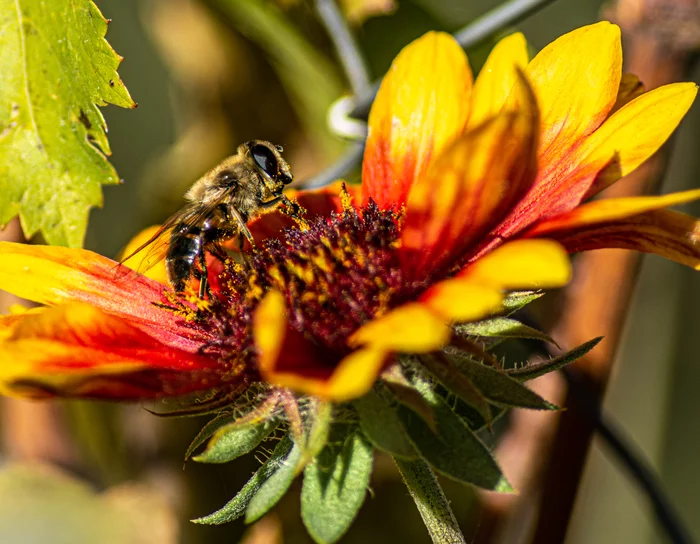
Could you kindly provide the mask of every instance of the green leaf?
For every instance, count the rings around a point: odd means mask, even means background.
[[[434,432],[426,422],[414,412],[400,405],[397,412],[409,437],[424,458],[435,470],[448,477],[462,482],[471,483],[483,488],[503,492],[512,492],[513,490],[487,448],[471,430],[445,403],[442,398],[437,395],[428,382],[417,381],[416,386],[422,395],[432,404],[436,420],[436,431]]]
[[[417,456],[415,449],[406,434],[399,420],[395,410],[388,401],[383,398],[375,390],[352,402],[358,414],[361,428],[368,440],[376,447],[397,457],[414,460]]]
[[[310,534],[316,542],[322,544],[335,542],[343,536],[356,516],[364,500],[372,469],[373,453],[372,447],[358,431],[346,439],[340,451],[333,451],[332,447],[326,447],[313,464],[308,465],[305,470],[301,498],[301,511],[303,522]]]
[[[520,368],[507,370],[508,375],[514,379],[521,382],[530,380],[549,373],[558,370],[584,356],[598,344],[604,337],[598,337],[581,345],[562,355],[544,362],[532,364]]]
[[[459,369],[489,401],[505,406],[544,410],[555,410],[559,408],[548,402],[538,395],[504,372],[464,357],[453,358]]]
[[[193,523],[215,525],[222,524],[236,519],[244,514],[252,499],[261,488],[279,469],[285,465],[285,461],[290,455],[293,445],[291,438],[287,435],[280,441],[270,457],[236,495],[235,497],[219,510],[207,516],[191,520]]]
[[[516,320],[505,317],[497,317],[490,319],[473,323],[468,323],[454,326],[454,331],[461,336],[474,336],[489,337],[508,338],[531,339],[540,340],[557,345],[550,337],[543,332],[523,324]]]
[[[523,308],[532,302],[544,295],[544,292],[540,291],[520,291],[518,292],[512,292],[507,294],[502,304],[505,313],[510,314]]]
[[[268,478],[262,484],[255,492],[246,509],[245,516],[246,523],[251,523],[259,519],[269,511],[278,502],[288,489],[296,476],[302,453],[301,448],[295,443],[291,450],[284,460],[282,460],[274,473]]]
[[[277,426],[277,422],[265,422],[254,425],[241,425],[234,421],[218,430],[212,437],[203,453],[193,458],[196,462],[207,463],[227,463],[255,449]]]
[[[0,154],[0,225],[4,225],[18,213],[26,237],[40,231],[48,243],[76,247],[82,245],[90,207],[102,204],[101,184],[115,184],[119,182],[118,174],[104,156],[111,154],[106,135],[106,124],[98,107],[109,103],[128,108],[136,107],[116,72],[121,59],[104,39],[108,23],[91,0],[0,0]]]

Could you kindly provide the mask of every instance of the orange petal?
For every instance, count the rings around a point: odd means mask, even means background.
[[[697,94],[697,85],[693,83],[675,83],[652,90],[639,96],[627,104],[614,114],[593,134],[576,151],[569,160],[571,168],[579,168],[589,163],[607,165],[603,171],[599,173],[583,198],[593,195],[634,170],[660,148],[676,128],[691,106]]]
[[[514,33],[498,42],[490,54],[477,77],[471,95],[471,103],[469,119],[467,126],[468,130],[474,128],[496,115],[500,112],[517,80],[517,70],[524,70],[528,63],[527,43],[522,33]]]
[[[605,248],[616,248],[631,249],[648,253],[653,253],[677,262],[700,270],[700,221],[693,217],[677,212],[665,210],[654,210],[626,218],[590,225],[584,225],[577,229],[547,234],[557,239],[570,253]]]
[[[402,236],[402,257],[405,269],[418,279],[428,271],[458,260],[473,243],[479,240],[486,231],[500,220],[518,199],[529,189],[535,173],[534,156],[536,145],[535,133],[537,118],[534,100],[524,79],[520,78],[523,103],[518,113],[504,113],[469,132],[452,145],[434,164],[427,175],[416,184],[409,198]]]
[[[463,278],[475,283],[507,290],[557,288],[567,284],[571,276],[571,266],[567,253],[561,245],[550,240],[520,240],[507,243],[475,261],[456,277]]]
[[[326,351],[307,340],[302,334],[290,327],[287,321],[284,299],[280,292],[272,291],[267,294],[260,304],[254,315],[254,335],[259,358],[259,368],[263,377],[268,383],[292,389],[298,392],[314,395],[325,400],[342,402],[361,396],[371,388],[389,356],[385,350],[369,348],[357,350],[340,359],[337,355]]]
[[[700,199],[700,189],[696,189],[662,196],[648,196],[607,199],[599,200],[582,205],[567,213],[539,223],[532,229],[526,233],[526,237],[558,237],[564,235],[566,231],[578,229],[582,227],[621,219],[649,211],[668,207]]]
[[[472,76],[466,56],[453,37],[441,32],[430,32],[403,48],[383,80],[369,116],[369,132],[362,173],[364,199],[372,198],[382,209],[405,203],[411,187],[440,152],[464,131],[468,115],[469,94],[472,86]]]
[[[448,342],[451,336],[451,330],[445,322],[429,310],[425,305],[418,303],[408,303],[393,310],[383,316],[374,319],[361,327],[349,338],[348,343],[351,347],[363,346],[379,350],[395,352],[426,353],[444,347]]]
[[[526,72],[537,96],[541,114],[540,166],[546,170],[549,164],[558,162],[567,151],[578,144],[580,140],[598,128],[608,115],[615,103],[621,78],[622,56],[619,27],[606,22],[599,23],[577,29],[559,38],[543,49],[528,65]]]
[[[0,338],[0,392],[10,395],[36,397],[54,396],[123,399],[152,398],[177,395],[213,387],[222,383],[216,360],[168,347],[122,319],[85,304],[78,303],[48,308],[19,315],[8,334]]]
[[[125,274],[116,262],[93,252],[81,249],[0,242],[0,288],[26,299],[43,304],[52,305],[74,302],[84,302],[127,320],[168,344],[187,350],[195,350],[207,339],[193,329],[181,326],[173,313],[152,304],[162,301],[163,285],[135,273]]]

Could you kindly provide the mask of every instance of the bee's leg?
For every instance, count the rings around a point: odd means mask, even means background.
[[[201,273],[199,291],[199,298],[204,300],[206,292],[210,294],[210,298],[212,293],[209,293],[208,276],[205,252],[201,250],[199,254],[200,261]]]
[[[288,199],[284,194],[275,196],[269,200],[260,202],[260,208],[264,210],[269,209],[276,207],[279,203],[283,202],[285,203],[289,203]]]

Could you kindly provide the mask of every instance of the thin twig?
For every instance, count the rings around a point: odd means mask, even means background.
[[[526,18],[556,0],[511,0],[502,4],[466,25],[455,33],[453,35],[464,50],[480,44],[488,39],[494,34]],[[376,82],[372,86],[369,93],[363,95],[359,95],[356,107],[352,113],[353,117],[367,119],[369,110],[379,88],[380,82]]]
[[[663,486],[653,468],[636,446],[625,434],[621,428],[596,400],[596,395],[589,392],[586,382],[577,373],[565,368],[563,371],[578,406],[592,421],[599,435],[625,468],[629,471],[630,475],[639,486],[647,497],[652,506],[657,521],[663,528],[670,542],[677,544],[689,544],[693,541],[687,528],[669,499]]]
[[[359,96],[366,92],[370,85],[370,76],[361,51],[348,26],[342,13],[334,0],[316,0],[315,4],[318,15],[324,25],[336,51],[355,96]]]
[[[424,460],[409,461],[393,458],[412,497],[434,544],[467,544],[447,500],[433,472]]]

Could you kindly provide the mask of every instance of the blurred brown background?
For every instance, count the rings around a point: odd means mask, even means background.
[[[183,192],[192,181],[247,139],[262,138],[281,143],[298,179],[309,176],[338,157],[345,145],[325,129],[327,105],[349,89],[309,2],[284,0],[97,0],[104,15],[113,20],[106,38],[124,59],[119,73],[140,107],[134,111],[105,109],[115,165],[125,184],[105,189],[105,207],[92,213],[86,246],[112,257],[141,228],[163,220],[179,206]],[[189,464],[183,469],[182,455],[204,420],[158,419],[138,406],[117,406],[71,402],[53,406],[5,400],[2,406],[2,439],[0,482],[0,543],[143,543],[266,542],[311,543],[298,516],[298,486],[252,531],[239,522],[217,527],[195,526],[186,520],[212,512],[231,498],[259,463],[250,456],[225,466]],[[645,257],[619,360],[615,366],[604,404],[654,464],[684,520],[700,541],[700,470],[696,467],[700,456],[700,396],[695,392],[700,384],[700,282],[692,271],[654,257]],[[636,543],[664,541],[638,488],[597,441],[585,471],[567,542]],[[402,46],[431,28],[454,31],[499,2],[484,0],[398,0],[395,12],[354,22],[354,28],[374,78],[380,77]],[[389,459],[377,457],[372,488],[358,519],[343,542],[428,542],[414,506]],[[520,25],[534,52],[568,30],[599,20],[601,7],[599,0],[558,0]],[[663,192],[698,186],[699,111],[696,105],[680,131]],[[473,490],[445,481],[445,487],[468,541],[480,541],[483,519]],[[528,542],[516,522],[502,542]],[[490,48],[485,46],[469,52],[475,72]],[[57,464],[64,472],[15,463],[39,460]]]

